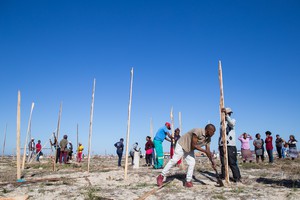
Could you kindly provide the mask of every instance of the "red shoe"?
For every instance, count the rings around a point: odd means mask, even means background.
[[[160,188],[163,184],[163,182],[164,176],[160,174],[157,178],[157,184]]]
[[[185,187],[189,187],[187,188],[193,187],[193,183],[191,182],[186,182],[185,185]]]

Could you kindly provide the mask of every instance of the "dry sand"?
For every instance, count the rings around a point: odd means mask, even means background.
[[[117,157],[93,157],[91,160],[90,173],[87,173],[87,166],[86,159],[82,164],[73,163],[65,165],[57,165],[57,171],[53,173],[52,168],[51,160],[46,158],[42,159],[41,163],[34,163],[26,165],[26,169],[22,172],[25,182],[21,184],[16,182],[16,164],[13,158],[7,157],[1,160],[0,169],[0,199],[27,195],[31,199],[96,199],[122,199],[126,200],[137,199],[145,199],[149,200],[168,199],[238,199],[244,200],[249,199],[274,199],[278,200],[283,199],[300,199],[300,160],[292,161],[288,159],[282,160],[275,160],[275,164],[261,163],[262,164],[250,163],[240,163],[240,168],[243,179],[243,183],[232,183],[225,187],[218,187],[216,180],[215,175],[207,159],[203,157],[197,159],[193,182],[194,188],[186,188],[183,186],[185,177],[185,171],[177,167],[173,167],[167,180],[169,182],[163,188],[159,189],[156,185],[156,178],[161,171],[142,166],[138,169],[134,169],[129,165],[127,180],[124,180],[124,167],[117,167]],[[143,165],[146,162],[142,158],[139,164]]]

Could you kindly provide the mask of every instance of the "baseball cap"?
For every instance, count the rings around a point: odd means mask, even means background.
[[[228,107],[227,109],[226,107],[226,113],[228,114],[229,113],[233,113],[232,109]]]
[[[166,126],[170,127],[172,125],[168,122],[166,122],[165,125]]]

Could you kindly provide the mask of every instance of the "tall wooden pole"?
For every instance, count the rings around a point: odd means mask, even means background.
[[[125,166],[124,179],[127,179],[128,162],[128,148],[129,144],[130,128],[131,111],[132,95],[133,78],[133,67],[131,70],[130,87],[129,101],[128,110],[128,115],[127,128],[126,141],[126,145],[125,162]]]
[[[17,112],[17,134],[16,147],[17,153],[16,151],[17,157],[17,180],[20,180],[21,178],[21,173],[20,152],[20,119],[21,121],[20,116],[20,114],[21,110],[20,112],[21,102],[21,95],[20,91],[18,91],[18,95]]]
[[[182,134],[182,121],[181,112],[179,112],[179,128]]]
[[[90,160],[91,154],[90,156],[91,148],[91,143],[92,133],[93,121],[94,105],[94,98],[95,90],[96,80],[95,78],[93,84],[92,99],[91,108],[90,115],[90,119],[89,132],[89,136],[88,151],[88,171],[89,173],[90,165]]]
[[[26,153],[26,149],[27,145],[28,137],[31,125],[31,122],[32,114],[34,107],[34,102],[32,102],[31,108],[30,115],[28,123],[27,131],[25,141],[23,155],[22,166],[22,170],[24,170],[25,166]]]
[[[6,141],[6,137],[7,127],[7,122],[6,125],[4,133],[4,140],[2,152],[2,160],[4,158],[4,154]]]
[[[225,113],[221,112],[221,124],[222,138],[223,146],[224,156],[225,174],[225,180],[227,184],[229,184],[229,180],[228,165],[228,159],[227,148],[226,131],[225,117]],[[219,61],[219,73],[220,91],[220,109],[224,108],[225,107],[224,102],[224,98],[223,83],[222,70],[221,61]]]
[[[171,108],[170,114],[171,124],[171,128],[172,136],[174,139],[174,120],[173,109],[173,105]],[[173,139],[173,143],[174,145],[174,141]]]
[[[58,119],[57,130],[57,137],[56,135],[57,138],[57,142],[59,139],[60,129],[60,125],[62,110],[62,103],[61,101],[60,107]]]
[[[77,144],[76,149],[78,149],[78,131],[79,133],[78,128],[78,122],[77,125],[77,133],[76,131],[77,139]]]
[[[54,157],[53,164],[53,171],[56,171],[56,159],[58,148],[57,150],[59,143],[59,137],[60,125],[62,110],[62,103],[61,101],[60,106],[58,118],[57,130],[55,131],[57,132],[56,135],[56,141],[54,155],[55,153]],[[55,137],[54,139],[54,144],[55,142]]]
[[[153,141],[153,125],[152,116],[150,119],[150,136]]]

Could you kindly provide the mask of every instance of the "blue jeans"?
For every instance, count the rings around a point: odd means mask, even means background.
[[[267,150],[268,155],[269,159],[269,163],[273,163],[273,150]]]
[[[118,166],[121,166],[122,154],[122,152],[120,153],[121,152],[117,152],[118,158]]]

